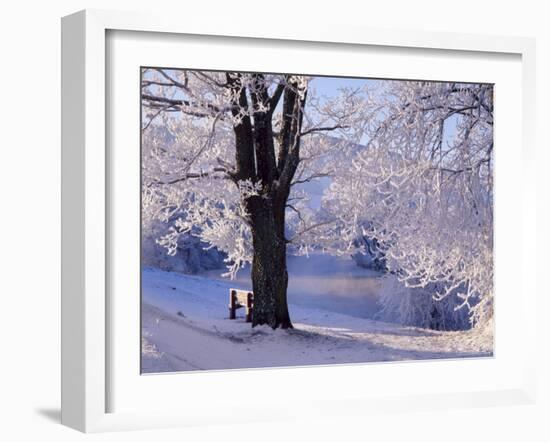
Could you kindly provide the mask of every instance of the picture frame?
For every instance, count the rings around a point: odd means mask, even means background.
[[[347,393],[351,389],[344,383],[328,388],[326,394],[313,395],[313,390],[298,391],[290,404],[282,408],[280,402],[260,407],[250,406],[241,396],[237,402],[228,395],[234,390],[225,388],[228,378],[222,373],[209,373],[206,381],[195,375],[193,382],[202,387],[191,395],[205,394],[211,402],[196,406],[187,397],[179,408],[171,404],[166,407],[153,406],[135,411],[112,411],[109,396],[115,385],[110,374],[115,357],[109,343],[110,329],[117,318],[109,298],[110,283],[109,248],[113,231],[109,228],[113,211],[110,183],[111,175],[107,123],[111,115],[108,106],[110,90],[107,67],[113,54],[108,49],[108,35],[113,32],[136,33],[158,37],[203,36],[290,45],[301,43],[331,45],[342,51],[352,47],[373,47],[380,51],[398,47],[400,51],[427,50],[435,57],[448,52],[473,54],[480,59],[491,54],[510,55],[519,60],[521,72],[521,108],[518,112],[521,123],[520,154],[524,186],[518,189],[522,210],[517,214],[521,237],[520,258],[522,266],[516,282],[521,291],[520,306],[523,310],[536,303],[537,294],[534,280],[520,276],[527,271],[527,258],[535,251],[534,172],[535,43],[532,39],[414,31],[310,25],[298,27],[233,21],[219,22],[197,17],[185,24],[170,15],[87,10],[63,18],[62,25],[62,424],[85,432],[242,422],[341,415],[360,416],[381,410],[389,412],[423,409],[434,409],[533,403],[536,383],[535,322],[520,317],[524,350],[514,364],[513,376],[488,388],[461,386],[461,390],[445,391],[443,378],[424,394],[410,392],[367,395],[361,388],[353,396]],[[338,369],[346,376],[362,376],[366,370],[378,373],[382,369],[404,375],[396,367],[382,364],[376,366],[326,367],[278,370],[279,382],[297,382],[293,378],[306,379],[315,370],[330,379],[338,379]],[[435,366],[404,363],[407,375],[421,375],[422,370],[459,370],[461,361],[448,361]],[[231,373],[232,383],[260,382],[275,369]],[[175,376],[163,376],[165,386],[179,382]]]

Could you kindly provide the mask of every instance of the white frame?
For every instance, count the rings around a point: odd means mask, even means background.
[[[184,25],[175,17],[148,14],[87,10],[63,18],[62,25],[62,143],[62,423],[83,432],[204,424],[210,422],[207,415],[185,416],[175,410],[170,413],[106,413],[106,393],[110,387],[107,383],[106,371],[107,361],[106,328],[107,324],[106,285],[106,191],[105,121],[106,117],[105,50],[106,30],[138,31],[277,39],[296,41],[331,42],[387,47],[420,48],[517,54],[522,57],[523,92],[522,131],[523,178],[522,199],[522,265],[526,266],[528,256],[535,256],[535,178],[534,170],[535,46],[533,39],[409,31],[393,31],[339,26],[323,27],[303,26],[299,28],[241,22],[218,22],[197,17]],[[494,391],[474,391],[467,394],[445,394],[371,400],[342,399],[338,404],[339,414],[360,414],[375,410],[400,411],[414,405],[415,409],[479,406],[509,403],[533,403],[535,391],[535,348],[533,339],[525,345],[529,346],[523,388]],[[524,302],[531,301],[535,305],[536,288],[533,279],[522,278],[522,291],[526,294]],[[336,405],[327,401],[317,404],[314,415],[323,416],[334,413]],[[529,323],[527,334],[534,336],[535,323]],[[297,407],[286,415],[304,415]],[[267,417],[258,412],[252,419],[261,420]],[[235,422],[235,414],[226,421]]]

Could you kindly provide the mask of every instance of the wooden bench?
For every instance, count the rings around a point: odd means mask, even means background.
[[[230,289],[229,300],[229,319],[236,319],[236,310],[243,307],[245,308],[246,318],[246,322],[252,322],[253,304],[253,292],[244,290],[234,289]]]

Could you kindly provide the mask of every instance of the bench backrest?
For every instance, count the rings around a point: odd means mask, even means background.
[[[240,303],[245,305],[247,304],[249,293],[253,299],[253,294],[251,291],[238,289],[230,289],[230,292],[235,294],[236,300]]]

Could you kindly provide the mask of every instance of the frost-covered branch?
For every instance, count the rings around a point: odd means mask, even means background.
[[[492,317],[493,239],[492,153],[493,149],[492,120],[492,87],[488,85],[467,85],[413,82],[390,82],[385,93],[375,104],[385,109],[370,130],[368,149],[360,152],[354,157],[349,170],[336,176],[325,199],[332,215],[339,217],[343,244],[353,245],[353,239],[360,235],[377,240],[385,256],[388,268],[410,289],[430,289],[435,300],[454,299],[455,308],[468,310],[473,323],[485,323]]]

